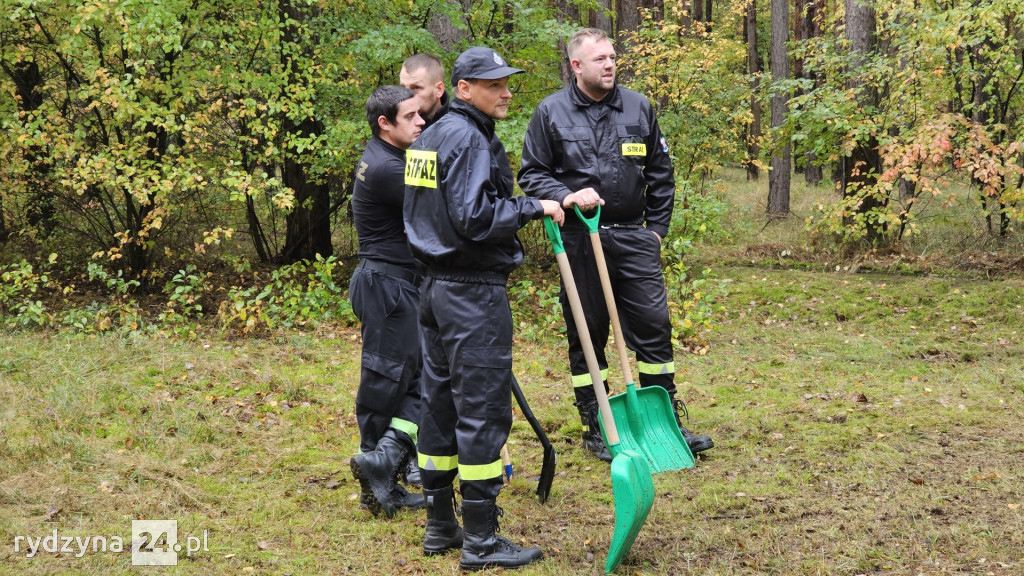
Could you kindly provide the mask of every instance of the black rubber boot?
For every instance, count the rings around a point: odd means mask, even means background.
[[[492,567],[517,568],[540,560],[543,556],[542,550],[535,547],[522,548],[509,540],[496,534],[498,527],[498,519],[502,512],[493,499],[476,501],[463,500],[463,517],[465,530],[460,567],[465,570],[479,570]]]
[[[464,540],[464,533],[458,521],[453,487],[450,485],[444,488],[436,490],[423,490],[426,505],[427,517],[423,549],[426,556],[442,554],[450,550],[462,548]]]
[[[405,461],[412,442],[407,437],[403,440],[394,429],[389,429],[379,441],[374,451],[364,453],[352,458],[350,464],[353,475],[360,483],[363,494],[373,494],[373,499],[366,499],[365,503],[375,516],[384,515],[389,518],[393,517],[399,508],[405,507],[422,509],[425,505],[421,495],[408,493],[396,483],[399,468]]]
[[[710,437],[706,435],[697,435],[683,425],[679,416],[680,409],[688,419],[688,412],[685,405],[681,400],[672,398],[672,402],[674,415],[681,433],[692,453],[696,454],[714,447],[714,443]]]
[[[612,462],[612,457],[605,444],[600,431],[600,419],[599,408],[596,400],[576,404],[579,411],[582,424],[587,428],[582,433],[583,446],[595,456],[599,459],[605,462]]]

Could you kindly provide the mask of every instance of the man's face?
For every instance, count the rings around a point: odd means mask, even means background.
[[[503,119],[507,116],[508,108],[512,95],[508,87],[508,77],[494,80],[485,80],[481,79],[469,81],[461,80],[459,86],[461,98],[472,105],[485,114],[493,119]]]
[[[595,100],[599,100],[612,90],[615,84],[615,73],[616,67],[614,47],[607,39],[596,41],[588,38],[580,46],[574,58],[570,62],[577,80],[578,87],[586,94]]]
[[[444,82],[429,76],[427,66],[414,71],[409,71],[403,66],[400,71],[400,84],[414,92],[418,103],[420,115],[425,118],[433,118],[441,104],[441,98],[444,92]]]
[[[419,135],[425,122],[419,114],[419,103],[416,97],[402,101],[399,105],[395,123],[393,124],[385,121],[382,125],[382,138],[398,148],[408,149]]]

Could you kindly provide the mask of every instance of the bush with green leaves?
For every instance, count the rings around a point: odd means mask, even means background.
[[[247,287],[233,286],[220,304],[217,316],[221,327],[226,330],[234,330],[244,334],[258,333],[281,328],[315,327],[325,320],[333,319],[354,326],[357,322],[344,291],[335,281],[334,276],[339,270],[339,261],[334,257],[323,258],[318,256],[315,261],[302,261],[276,269],[271,273],[268,283]]]
[[[537,277],[532,279],[528,278],[519,280],[511,284],[508,289],[510,304],[517,337],[536,342],[545,340],[553,336],[565,333],[565,324],[559,301],[560,285],[558,280],[550,277]]]
[[[52,282],[46,271],[39,271],[30,263],[23,259],[21,261],[0,267],[0,315],[4,325],[11,328],[21,327],[47,326],[53,321],[47,306],[42,300],[42,292],[52,287]],[[49,264],[55,261],[57,255],[50,255]]]

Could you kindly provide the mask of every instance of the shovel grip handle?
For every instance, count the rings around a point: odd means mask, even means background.
[[[543,219],[545,229],[549,238],[553,251],[556,256],[559,254],[564,254],[565,252],[558,225],[554,222],[550,216],[545,216]]]
[[[580,220],[586,227],[591,234],[597,233],[601,208],[600,204],[598,204],[594,215],[589,218],[585,217],[577,204],[573,206],[575,212]]]

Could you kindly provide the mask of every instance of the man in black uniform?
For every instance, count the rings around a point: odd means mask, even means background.
[[[422,362],[418,334],[419,275],[415,272],[415,262],[407,244],[403,221],[405,151],[419,135],[424,122],[418,113],[419,105],[411,90],[398,86],[383,86],[372,93],[366,104],[366,115],[373,135],[367,146],[357,169],[351,207],[359,242],[358,254],[360,261],[350,281],[350,297],[353,310],[361,322],[362,349],[360,382],[356,398],[356,412],[360,433],[361,454],[351,459],[351,470],[361,485],[360,505],[370,509],[373,514],[391,517],[402,507],[422,508],[425,504],[421,495],[407,493],[397,482],[402,475],[411,483],[419,483],[415,449],[420,415],[419,380]]]
[[[518,180],[526,195],[584,206],[603,205],[599,231],[610,274],[626,345],[636,353],[640,386],[664,386],[677,407],[670,320],[660,258],[661,243],[669,231],[675,188],[669,150],[647,97],[615,84],[615,50],[603,31],[590,28],[574,33],[567,50],[576,81],[542,101],[536,110],[527,129]],[[582,305],[602,374],[607,377],[607,363],[604,351],[609,331],[609,317],[587,229],[577,218],[569,218],[563,230],[563,241],[576,283],[593,289],[581,289]],[[563,286],[561,298],[569,342],[569,360],[577,407],[584,426],[584,446],[604,461],[612,460],[599,433],[598,409],[576,327]],[[710,437],[693,433],[680,423],[679,427],[693,453],[714,447]]]
[[[486,47],[470,47],[457,58],[452,73],[453,96],[448,112],[407,151],[405,221],[411,251],[427,272],[420,290],[420,330],[423,347],[422,415],[418,447],[427,513],[424,553],[433,555],[462,546],[461,567],[470,571],[492,566],[515,568],[541,559],[539,548],[523,548],[495,534],[501,512],[495,502],[502,486],[501,448],[508,438],[512,421],[511,401],[513,324],[506,289],[508,274],[522,262],[523,250],[516,233],[531,220],[548,215],[561,224],[565,217],[558,202],[513,195],[514,180],[504,149],[495,133],[494,120],[506,117],[509,99],[508,76],[523,71],[509,67],[499,55]],[[455,517],[452,485],[459,475],[465,533]]]
[[[399,79],[401,85],[413,91],[419,103],[419,112],[425,123],[424,130],[439,119],[447,112],[449,105],[449,96],[445,88],[443,67],[441,61],[433,55],[420,53],[405,60],[400,70]]]

